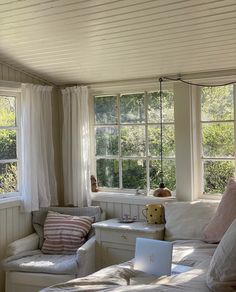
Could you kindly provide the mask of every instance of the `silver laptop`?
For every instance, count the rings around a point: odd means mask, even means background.
[[[136,241],[135,256],[134,265],[134,269],[142,271],[146,273],[151,274],[156,276],[171,275],[172,254],[173,246],[172,242],[143,238],[137,238]]]

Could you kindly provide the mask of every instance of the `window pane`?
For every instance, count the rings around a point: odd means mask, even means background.
[[[234,124],[232,123],[215,123],[211,124],[203,124],[202,127],[202,133],[203,153],[204,157],[233,157],[234,155]]]
[[[16,130],[0,130],[0,159],[16,159]]]
[[[95,123],[98,124],[114,124],[117,122],[116,119],[116,96],[100,96],[94,98],[95,108]]]
[[[226,120],[230,120],[234,119],[234,113],[233,90],[233,84],[228,86],[217,87],[211,88],[202,88],[201,95],[201,113],[202,119],[203,121]]]
[[[204,192],[207,193],[223,193],[228,180],[230,177],[234,176],[235,167],[235,163],[232,161],[205,161],[204,164]]]
[[[13,192],[17,191],[17,164],[15,163],[0,163],[0,191],[1,195],[3,193]]]
[[[105,155],[114,155],[118,154],[118,135],[117,128],[113,127],[105,127],[107,128],[101,127],[97,127],[96,130],[96,155],[104,156]]]
[[[159,123],[160,121],[160,97],[159,92],[150,92],[152,93],[148,93],[148,123]],[[163,100],[162,107],[162,121],[165,122],[174,122],[174,97],[173,92],[169,91],[163,91],[162,94],[162,102]]]
[[[146,186],[146,162],[143,160],[125,160],[123,161],[122,162],[122,172],[123,184],[123,188],[134,189],[140,188],[145,190]]]
[[[128,95],[122,95],[120,98],[120,115],[121,123],[141,123],[145,122],[145,116],[144,99],[144,95],[142,94],[130,94]]]
[[[97,162],[97,173],[98,185],[99,187],[103,187],[118,188],[119,186],[119,165],[117,160],[111,159],[98,159]]]
[[[175,146],[174,129],[174,125],[163,125],[163,156],[166,157],[174,157],[175,153]],[[149,152],[151,156],[159,156],[160,158],[160,149],[161,145],[160,140],[160,126],[149,126],[148,129],[149,148]]]
[[[171,190],[175,190],[176,188],[176,184],[175,165],[175,161],[173,160],[163,160],[163,168],[164,180],[165,186],[169,188]],[[161,164],[160,160],[151,160],[149,164],[149,168],[150,168],[149,172],[150,176],[150,188],[152,189],[156,189],[159,187],[160,181],[160,174]]]
[[[15,114],[16,108],[15,97],[8,97],[0,96],[0,126],[15,126],[16,124],[16,118]]]
[[[122,126],[121,129],[121,152],[122,156],[144,156],[145,154],[145,127],[143,126]]]

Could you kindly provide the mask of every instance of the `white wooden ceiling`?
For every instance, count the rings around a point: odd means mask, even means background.
[[[74,0],[0,0],[0,60],[35,74],[57,84],[90,83],[152,77],[160,75],[236,69],[236,0]]]

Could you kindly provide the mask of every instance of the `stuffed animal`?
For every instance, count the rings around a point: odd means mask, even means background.
[[[90,177],[91,181],[91,188],[92,192],[98,192],[99,190],[97,187],[97,183],[96,179],[94,175],[91,175],[91,179]]]

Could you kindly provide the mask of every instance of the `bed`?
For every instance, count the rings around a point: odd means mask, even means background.
[[[204,203],[194,203],[180,202],[178,203],[171,203],[166,208],[166,219],[167,217],[165,240],[172,240],[174,245],[172,262],[175,264],[181,264],[189,267],[188,271],[170,276],[156,277],[133,269],[133,260],[116,265],[110,266],[94,273],[86,277],[76,279],[49,287],[40,291],[43,292],[61,292],[66,291],[70,292],[87,291],[113,291],[117,292],[130,291],[180,292],[229,292],[236,291],[236,219],[231,223],[222,238],[219,244],[208,243],[199,239],[217,208],[216,204]],[[184,239],[174,240],[176,236]]]
[[[184,241],[174,241],[173,263],[185,265],[191,267],[189,271],[182,273],[158,278],[133,269],[133,260],[122,264],[112,266],[105,268],[86,277],[80,278],[50,287],[42,290],[44,292],[61,291],[67,291],[71,292],[78,291],[144,291],[172,291],[199,291],[208,292],[210,291],[207,286],[205,280],[205,274],[217,245],[204,243],[203,241],[197,240],[188,240]]]

